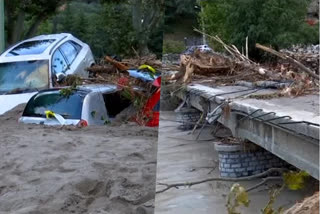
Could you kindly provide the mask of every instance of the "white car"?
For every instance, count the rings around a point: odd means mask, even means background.
[[[185,54],[192,54],[197,50],[199,50],[201,52],[208,52],[212,53],[213,51],[213,49],[207,45],[194,45],[196,46],[191,46],[187,47],[187,49],[182,53]]]
[[[90,47],[70,34],[64,33],[59,34],[43,35],[32,38],[21,42],[13,46],[0,55],[0,115],[20,104],[28,102],[28,101],[37,91],[54,87],[55,83],[63,79],[66,75],[73,74],[88,78],[88,73],[86,69],[95,63]]]

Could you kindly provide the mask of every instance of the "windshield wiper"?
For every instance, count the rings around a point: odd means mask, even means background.
[[[8,52],[15,56],[18,56],[21,55],[13,51]]]

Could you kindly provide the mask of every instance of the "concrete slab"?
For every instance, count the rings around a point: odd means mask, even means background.
[[[242,97],[241,96],[249,93],[254,91],[246,87],[238,86],[221,86],[214,88],[197,84],[188,87],[189,90],[194,90],[201,91],[205,94],[202,95],[209,97],[218,94],[223,94],[218,96],[221,99],[232,99],[235,106],[236,105],[241,105],[253,108],[254,109],[262,109],[266,112],[275,112],[277,116],[284,116],[288,115],[292,117],[292,121],[305,121],[316,124],[320,125],[319,100],[319,95],[309,95],[297,97],[285,97],[269,99],[261,100],[263,99],[250,99]],[[275,90],[263,89],[251,94],[267,94],[275,92]],[[235,92],[239,91],[238,93],[226,94],[223,93]],[[242,91],[244,90],[249,90],[249,91]]]

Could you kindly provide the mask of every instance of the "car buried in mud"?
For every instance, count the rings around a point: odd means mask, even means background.
[[[131,100],[122,95],[123,88],[118,85],[108,84],[110,85],[89,84],[91,85],[82,85],[75,88],[66,87],[49,89],[41,91],[32,97],[27,104],[22,115],[19,120],[19,122],[29,124],[60,125],[74,125],[84,127],[82,126],[95,125],[103,125],[113,121],[116,116],[131,105],[133,105]],[[144,125],[141,122],[138,118],[131,118],[140,125],[153,126],[151,127],[158,126],[159,122],[160,88],[160,76],[153,82],[153,86],[157,89],[150,97],[142,109],[142,114],[149,118]],[[134,86],[133,90],[138,91],[142,91],[142,89]]]
[[[18,43],[10,48],[0,55],[0,115],[10,110],[19,104],[26,103],[37,91],[54,87],[56,83],[62,80],[66,76],[72,74],[84,77],[88,77],[88,73],[86,69],[95,63],[90,47],[70,34],[64,33],[59,34],[43,35],[32,38]]]
[[[103,125],[110,122],[114,117],[124,109],[131,105],[131,101],[121,96],[121,89],[115,85],[95,85],[83,85],[71,90],[69,87],[48,89],[41,91],[32,97],[27,104],[21,117],[18,122],[33,124],[56,125],[76,125],[80,126],[97,125]]]

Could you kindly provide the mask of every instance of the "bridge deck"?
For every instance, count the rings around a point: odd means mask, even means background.
[[[220,103],[227,100],[231,101],[229,105],[231,110],[230,116],[223,114],[219,121],[233,131],[234,136],[247,139],[261,146],[293,165],[308,172],[314,177],[319,179],[319,126],[320,120],[318,95],[309,95],[300,97],[290,98],[285,97],[269,99],[254,99],[244,98],[249,94],[260,94],[273,93],[275,90],[261,90],[257,91],[245,87],[235,86],[226,86],[213,88],[201,85],[193,85],[188,87],[186,91],[182,91],[177,95],[183,99],[187,97],[190,104],[200,110],[208,110],[209,112],[216,108]]]

